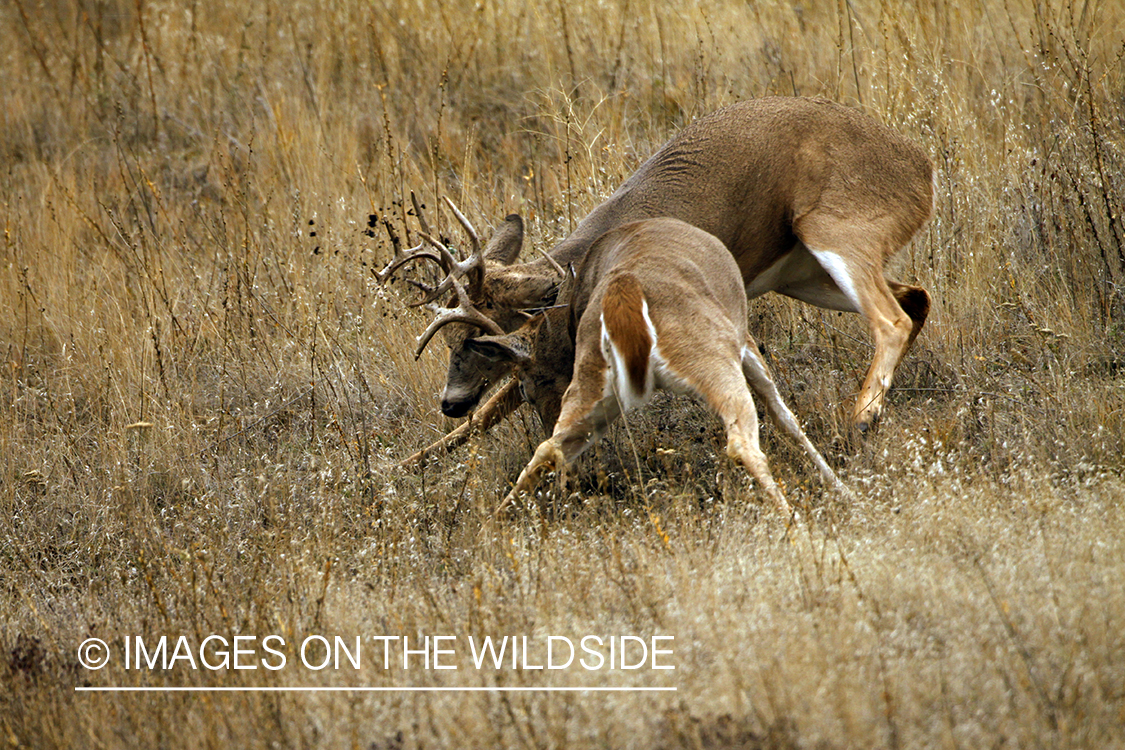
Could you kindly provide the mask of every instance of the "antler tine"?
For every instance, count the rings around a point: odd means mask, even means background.
[[[451,289],[452,285],[451,279],[458,276],[464,276],[476,269],[483,268],[483,260],[479,254],[475,254],[463,261],[456,261],[451,252],[446,246],[426,232],[419,230],[419,234],[424,240],[432,245],[441,255],[443,259],[443,266],[446,270],[447,276],[422,304],[430,302]]]
[[[473,271],[469,278],[472,284],[472,293],[477,296],[481,292],[485,274],[485,262],[478,234],[467,218],[458,208],[448,196],[442,196],[446,203],[471,239],[472,250],[468,258],[464,261],[466,272]]]
[[[422,352],[437,331],[448,324],[456,322],[464,323],[476,326],[494,335],[503,335],[504,331],[497,323],[483,314],[472,305],[464,288],[453,274],[446,277],[458,300],[458,308],[441,308],[434,305],[427,305],[427,309],[436,313],[436,317],[427,328],[418,338],[418,344],[415,354],[415,359],[419,358]]]
[[[383,216],[382,222],[392,244],[396,257],[399,255],[401,248],[401,242],[390,220]]]
[[[443,258],[445,263],[449,263],[449,268],[444,270],[446,274],[455,272],[459,275],[464,275],[477,268],[483,268],[484,262],[479,253],[470,254],[468,259],[461,261],[453,260],[453,253],[444,245],[430,234],[424,231],[418,231],[418,235],[434,246],[434,250],[438,251]]]
[[[390,266],[398,264],[408,255],[402,252],[400,239],[389,219],[383,218],[382,223],[387,233],[393,248],[393,258],[381,272],[374,272],[380,284],[384,284],[393,271]]]
[[[482,257],[479,237],[474,228],[467,218],[458,208],[448,196],[443,196],[444,200],[466,232],[469,236],[472,244],[472,252],[470,258],[477,257]]]
[[[416,287],[422,290],[425,295],[423,299],[409,304],[408,307],[416,307],[429,306],[452,288],[453,284],[451,280],[455,277],[451,275],[447,275],[445,279],[435,287],[431,287],[416,282],[412,282]]]
[[[411,200],[415,215],[418,220],[420,228],[425,233],[430,233],[430,228],[424,216],[422,208],[414,192],[411,190]]]
[[[446,260],[430,251],[423,250],[424,245],[420,243],[418,246],[401,252],[397,246],[395,258],[381,271],[374,273],[380,284],[385,283],[393,273],[407,263],[418,260],[430,260],[440,265],[448,274],[449,270],[446,265]]]
[[[567,273],[559,263],[546,251],[539,247],[539,251],[559,276],[564,279],[567,277]]]
[[[424,241],[416,246],[405,251],[402,250],[401,241],[392,224],[388,219],[384,218],[382,222],[390,240],[394,251],[393,259],[382,270],[374,273],[380,284],[385,284],[397,270],[407,263],[415,260],[424,259],[431,260],[441,265],[445,272],[449,273],[450,267],[443,258],[431,252],[423,251]],[[453,261],[450,257],[450,266]]]
[[[448,247],[423,229],[418,231],[419,236],[426,242],[435,248],[441,256],[443,268],[445,268],[447,274],[463,275],[469,268],[466,261],[458,262],[454,257]]]
[[[576,283],[576,275],[573,264],[568,264],[567,270],[563,271],[563,280],[560,285],[556,298],[556,305],[567,306],[571,304]]]
[[[427,284],[412,278],[407,278],[406,282],[423,292],[427,297],[435,292],[436,287]]]

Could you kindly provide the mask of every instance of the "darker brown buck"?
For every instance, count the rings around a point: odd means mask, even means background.
[[[749,298],[773,291],[828,309],[861,313],[874,339],[874,355],[853,410],[854,423],[864,431],[878,419],[896,367],[923,326],[930,307],[927,291],[885,279],[884,266],[928,220],[933,210],[932,167],[923,148],[859,111],[823,99],[768,97],[735,104],[696,121],[666,143],[546,257],[517,264],[523,231],[519,216],[508,216],[485,251],[478,250],[467,261],[442,260],[447,277],[440,291],[454,291],[458,307],[443,311],[422,337],[422,345],[443,326],[451,349],[449,372],[441,407],[448,416],[461,416],[473,409],[489,388],[532,352],[541,356],[539,368],[527,368],[520,388],[511,382],[477,411],[476,423],[485,429],[527,399],[535,403],[549,431],[557,416],[557,404],[570,376],[567,352],[553,362],[529,341],[557,342],[561,312],[529,315],[526,310],[550,307],[556,298],[560,267],[579,263],[595,240],[608,231],[634,221],[665,216],[679,219],[716,237],[731,253]],[[465,425],[429,449],[457,443],[467,431]],[[497,358],[495,344],[511,345],[512,352]],[[455,286],[451,280],[460,275],[469,280],[469,288]],[[421,250],[415,257],[437,257]]]

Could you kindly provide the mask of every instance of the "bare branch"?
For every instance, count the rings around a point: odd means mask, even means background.
[[[473,429],[482,432],[486,431],[517,409],[523,401],[518,379],[512,379],[501,387],[483,404],[474,411],[467,420],[442,438],[400,462],[399,467],[410,466],[423,460],[435,451],[442,450],[448,452],[467,441]]]

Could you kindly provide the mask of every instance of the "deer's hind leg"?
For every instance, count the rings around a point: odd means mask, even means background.
[[[727,455],[744,466],[761,485],[764,492],[785,515],[791,514],[791,508],[773,477],[766,457],[760,445],[757,411],[742,368],[737,347],[723,347],[723,351],[702,352],[698,346],[690,362],[696,363],[721,364],[717,371],[687,366],[677,370],[665,368],[663,374],[666,379],[669,373],[680,382],[681,389],[683,385],[699,394],[723,421],[727,437]]]
[[[791,515],[791,508],[773,477],[765,455],[760,446],[759,431],[755,406],[743,379],[741,393],[735,394],[718,409],[720,416],[723,420],[727,435],[727,455],[740,463],[758,480],[767,496],[776,504],[783,514]]]
[[[859,312],[866,320],[875,345],[874,356],[863,382],[853,413],[853,422],[862,432],[874,425],[882,413],[886,394],[891,387],[895,370],[921,329],[929,309],[929,296],[923,289],[889,282],[884,275],[884,263],[905,243],[900,241],[903,235],[910,237],[900,227],[874,221],[847,220],[822,212],[813,212],[801,218],[795,227],[795,232],[824,271],[824,275],[782,292],[828,308]]]
[[[798,443],[815,464],[823,480],[830,488],[841,489],[843,485],[822,455],[813,444],[801,427],[796,417],[781,397],[767,365],[759,353],[756,342],[748,333],[742,353],[742,367],[745,378],[754,391],[765,403],[770,414],[776,423]]]

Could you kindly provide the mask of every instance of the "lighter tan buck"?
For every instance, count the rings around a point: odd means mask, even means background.
[[[547,352],[545,344],[559,341],[549,313],[534,312],[554,305],[560,280],[559,267],[580,263],[593,243],[607,232],[634,221],[665,216],[679,219],[716,237],[726,247],[750,299],[772,290],[824,308],[862,313],[874,341],[874,354],[853,409],[854,423],[864,431],[880,416],[896,367],[923,326],[931,303],[925,290],[885,279],[884,266],[926,223],[933,210],[932,167],[921,147],[859,111],[826,100],[771,97],[737,103],[696,121],[666,143],[546,257],[517,264],[524,228],[517,215],[507,217],[483,251],[467,221],[457,213],[473,240],[475,252],[464,262],[425,251],[397,255],[383,278],[409,260],[423,256],[441,264],[448,276],[428,298],[452,292],[457,306],[443,311],[420,339],[419,350],[442,327],[452,353],[440,408],[450,417],[464,416],[526,356],[530,341],[539,365],[524,369],[521,383],[509,382],[478,410],[475,423],[487,428],[527,399],[538,409],[546,430],[551,430],[573,364],[564,344],[560,353]],[[498,358],[474,343],[482,336],[513,336],[514,352]],[[456,445],[468,432],[465,424],[444,439],[407,460],[417,459],[436,447]],[[465,278],[467,286],[453,285],[457,276]]]
[[[638,221],[605,233],[590,249],[566,296],[584,309],[575,334],[573,376],[562,398],[561,411],[551,436],[541,444],[500,508],[521,494],[533,490],[544,470],[562,469],[601,437],[610,423],[621,415],[648,402],[657,388],[692,395],[704,400],[723,420],[727,436],[727,455],[746,467],[784,514],[791,510],[775,481],[760,446],[757,414],[748,384],[762,397],[777,423],[804,448],[830,486],[840,487],[838,479],[784,404],[746,328],[747,300],[733,257],[716,237],[674,218]]]

